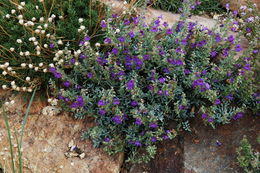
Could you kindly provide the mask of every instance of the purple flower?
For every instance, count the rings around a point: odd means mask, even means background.
[[[66,81],[62,84],[66,87],[70,87],[71,85],[72,84],[68,81]]]
[[[164,22],[163,25],[164,27],[168,27],[169,26],[167,22]]]
[[[87,76],[89,79],[93,78],[93,73],[89,72],[88,71]]]
[[[223,52],[223,56],[226,57],[229,55],[229,49],[228,48],[224,48]]]
[[[251,70],[250,64],[246,64],[244,67],[245,70]]]
[[[179,110],[185,110],[186,108],[186,106],[182,105],[180,105],[179,108]]]
[[[166,78],[161,77],[160,79],[159,77],[159,82],[163,84],[166,80]]]
[[[118,54],[118,49],[117,48],[113,48],[111,52],[116,55]]]
[[[232,12],[234,16],[237,16],[238,15],[238,11],[236,10],[235,10]]]
[[[104,142],[110,142],[110,138],[109,137],[105,137],[104,140]]]
[[[56,68],[54,67],[50,67],[49,70],[51,73],[55,73],[56,72]]]
[[[98,106],[105,106],[107,103],[103,100],[99,100],[98,102]]]
[[[238,43],[235,47],[235,51],[238,52],[240,52],[242,49],[241,45],[239,44]]]
[[[169,139],[169,136],[167,135],[163,135],[162,139],[163,138],[165,140]]]
[[[185,69],[184,72],[185,75],[187,75],[191,73],[192,72],[188,69]]]
[[[104,41],[105,44],[111,44],[112,42],[111,38],[106,38]]]
[[[135,37],[135,33],[132,31],[128,33],[128,34],[130,38],[134,38]]]
[[[125,19],[124,21],[124,25],[129,25],[131,23],[129,19]]]
[[[140,141],[136,141],[135,140],[134,145],[138,147],[142,146],[142,145]]]
[[[143,59],[146,60],[150,60],[151,56],[146,54],[147,55],[143,55]]]
[[[106,28],[107,26],[106,22],[103,20],[101,21],[101,25],[99,25],[103,28]]]
[[[127,88],[128,90],[132,90],[133,89],[135,85],[134,80],[129,80],[127,83]]]
[[[156,137],[152,137],[150,141],[152,142],[156,142],[157,140],[157,138]]]
[[[102,109],[101,108],[98,112],[99,114],[103,116],[107,113],[106,110]]]
[[[257,49],[252,51],[254,52],[252,53],[257,54],[259,51]]]
[[[136,26],[139,22],[139,18],[137,17],[136,17],[131,18],[133,19],[133,22]]]
[[[243,112],[239,112],[235,114],[232,118],[235,120],[237,120],[243,117],[244,115],[244,113]]]
[[[52,43],[50,43],[49,46],[50,48],[54,48],[56,46]]]
[[[214,102],[215,106],[216,105],[222,104],[221,103],[220,99],[216,99]]]
[[[140,125],[138,126],[142,125],[142,120],[140,118],[136,118],[134,123],[137,125]]]
[[[89,41],[91,38],[89,36],[85,36],[84,39],[84,41]]]
[[[86,58],[86,54],[85,56],[82,52],[79,57],[81,59],[85,59]]]
[[[122,36],[117,39],[121,42],[125,42],[125,37]]]
[[[149,124],[149,127],[152,128],[157,128],[158,126],[156,122],[153,122]]]
[[[158,32],[158,28],[155,26],[154,26],[149,30],[152,32]]]
[[[184,21],[179,21],[177,27],[176,28],[176,32],[180,32],[183,28],[185,23]]]
[[[221,142],[217,140],[216,143],[217,146],[221,146],[223,144]]]
[[[131,104],[132,107],[134,107],[138,106],[138,102],[136,101],[132,101]]]
[[[210,117],[208,117],[208,122],[210,123],[214,122],[214,118]]]
[[[232,94],[230,94],[225,97],[229,100],[233,100],[234,98]]]
[[[166,35],[171,35],[173,33],[172,29],[167,29],[166,31]]]
[[[222,41],[222,39],[220,35],[218,33],[215,37],[215,40],[218,44],[218,42]]]
[[[122,122],[122,117],[118,115],[117,115],[113,117],[112,116],[112,121],[116,124],[121,124]]]
[[[230,35],[227,39],[230,43],[234,44],[234,41],[235,39],[233,35]]]
[[[228,11],[230,7],[230,4],[228,2],[225,6]]]
[[[54,75],[54,77],[58,79],[61,78],[62,78],[62,74],[58,72],[55,72]]]
[[[119,105],[120,104],[120,100],[118,98],[114,98],[113,101],[114,106],[115,105]]]
[[[207,41],[206,40],[201,40],[203,41],[199,41],[197,44],[197,47],[202,47],[207,44]]]
[[[213,51],[209,54],[211,54],[211,57],[215,57],[217,55],[217,51]]]
[[[205,119],[209,116],[205,113],[203,113],[201,116],[202,119]]]

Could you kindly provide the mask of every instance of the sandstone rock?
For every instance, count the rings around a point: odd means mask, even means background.
[[[53,106],[47,106],[42,109],[42,113],[43,115],[47,115],[52,116],[57,115],[61,112],[61,108]]]
[[[119,173],[122,162],[122,158],[120,156],[114,157],[110,157],[100,149],[96,149],[92,147],[92,143],[89,141],[81,141],[80,139],[81,131],[86,129],[89,125],[82,121],[72,119],[72,118],[65,114],[58,116],[49,116],[37,115],[29,115],[25,129],[23,141],[23,167],[25,173],[36,173],[34,172],[43,173],[49,172],[62,173]],[[6,172],[11,172],[11,165],[9,149],[9,144],[7,138],[7,132],[2,114],[0,117],[0,135],[2,133],[0,145],[0,164],[4,167]],[[18,115],[10,115],[9,120],[10,126],[12,130],[12,135],[14,136],[15,128],[17,132],[21,127],[22,117]],[[64,154],[69,150],[68,145],[72,139],[74,145],[81,149],[81,156],[67,158]],[[17,148],[13,148],[15,153],[17,154]],[[14,138],[12,143],[15,143]]]
[[[230,4],[230,9],[233,10],[237,10],[239,9],[241,5],[246,5],[246,0],[220,0],[220,2],[224,7],[227,3]],[[256,4],[258,9],[260,10],[260,0],[252,0],[254,4],[255,3]]]

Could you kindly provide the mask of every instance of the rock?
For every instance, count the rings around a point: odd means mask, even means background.
[[[58,115],[61,111],[62,109],[58,107],[52,106],[47,106],[42,109],[42,114],[44,115],[53,116]]]
[[[227,3],[230,4],[230,9],[233,10],[237,10],[239,9],[241,5],[246,5],[246,1],[248,0],[220,0],[220,2],[224,7]],[[260,0],[252,0],[254,4],[255,3],[256,4],[258,9],[260,10]]]
[[[62,173],[69,173],[73,172],[78,173],[119,173],[122,162],[120,156],[112,157],[108,156],[102,149],[97,149],[92,147],[92,143],[89,141],[84,141],[80,140],[81,131],[87,129],[91,123],[87,123],[79,120],[75,120],[64,113],[58,116],[45,116],[36,114],[28,116],[28,119],[25,128],[23,140],[23,172],[28,173],[32,173],[36,172],[41,173],[51,172]],[[6,169],[5,172],[11,172],[11,165],[9,149],[9,144],[7,138],[7,132],[3,118],[3,116],[0,116],[0,132],[2,140],[0,143],[0,152],[2,156],[0,158],[0,164]],[[17,132],[21,128],[22,116],[16,115],[11,115],[8,117],[12,135],[14,135],[15,128]],[[74,147],[73,153],[73,157],[68,158],[63,154],[70,150],[74,145],[82,151],[78,154]],[[68,148],[68,144],[73,140],[72,146]],[[13,148],[15,154],[17,154],[17,148]],[[13,144],[16,142],[13,138]],[[4,151],[6,147],[7,151]]]

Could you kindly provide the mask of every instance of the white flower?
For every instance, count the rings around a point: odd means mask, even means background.
[[[96,47],[100,47],[101,46],[100,43],[96,43],[95,45]]]
[[[37,51],[36,54],[39,55],[42,53],[39,51]]]
[[[38,46],[38,43],[40,42],[36,41],[32,43],[36,46],[37,44]]]
[[[56,16],[57,15],[53,14],[52,13],[51,18],[55,18]]]
[[[51,18],[48,18],[48,22],[50,22],[51,23],[53,19],[54,18],[49,17]]]
[[[59,20],[60,18],[62,21],[63,17],[64,16],[59,16]]]
[[[9,19],[10,18],[10,14],[6,14],[5,17]]]
[[[22,68],[26,67],[26,63],[22,63],[21,66],[22,67],[24,67]]]
[[[12,86],[15,85],[15,81],[12,81],[11,84]]]
[[[13,104],[16,102],[13,100],[11,100],[10,103]]]
[[[14,76],[16,73],[15,71],[11,71],[11,72]]]
[[[242,6],[241,5],[240,10],[246,10],[247,8],[247,6]]]
[[[48,65],[50,66],[48,67],[54,67],[54,64],[52,63]]]
[[[23,19],[23,15],[18,15],[17,19],[18,18],[19,19]]]
[[[11,14],[14,14],[16,11],[17,10],[13,9],[11,10]]]
[[[62,40],[58,40],[57,44],[58,43],[60,45],[64,44],[63,43]]]
[[[25,56],[29,56],[30,54],[29,50],[28,52],[27,50],[25,53]]]
[[[45,30],[41,30],[41,34],[45,34]]]
[[[2,85],[2,89],[7,89],[7,85]]]
[[[35,31],[36,34],[39,34],[40,32],[39,28],[38,30],[37,28]]]
[[[5,104],[6,106],[10,104],[9,102],[5,102]]]
[[[26,91],[27,88],[26,87],[22,87],[22,90],[25,91]]]
[[[44,22],[44,17],[40,17],[39,21],[42,22]]]
[[[32,89],[30,88],[29,87],[27,91],[29,92],[32,92]]]
[[[41,50],[40,46],[36,46],[36,50],[39,51]]]
[[[60,49],[57,53],[59,54],[57,55],[62,55],[63,53],[62,49],[61,51]]]
[[[33,64],[29,64],[28,66],[30,69],[33,68]]]
[[[78,66],[79,64],[79,62],[75,62],[75,66]]]
[[[39,7],[37,4],[35,7],[38,11]]]
[[[26,77],[26,81],[30,81],[31,78],[30,77]]]
[[[120,31],[120,29],[116,29],[116,33],[119,33]]]
[[[84,43],[84,46],[88,46],[89,44],[88,40],[87,42]]]
[[[85,26],[81,25],[80,28],[81,30],[85,30]]]
[[[12,71],[12,67],[8,67],[7,69],[8,71]]]
[[[2,64],[0,64],[0,68],[4,69],[2,68],[6,67]]]
[[[83,22],[83,18],[79,18],[78,21],[80,23],[82,23]]]
[[[39,67],[35,67],[34,70],[37,71],[39,70]]]
[[[94,53],[97,55],[95,56],[99,56],[99,52]]]
[[[30,20],[35,21],[36,21],[36,18],[34,17]]]
[[[48,45],[46,44],[44,44],[44,48],[48,48]]]
[[[22,42],[22,40],[20,39],[15,40],[17,41],[17,43],[21,44]]]
[[[20,3],[22,5],[20,6],[25,6],[25,2],[24,1]]]
[[[22,10],[24,8],[20,5],[18,5],[18,10]]]
[[[46,37],[49,38],[50,36],[50,34],[46,34]]]
[[[2,75],[6,76],[4,75],[7,75],[7,73],[8,72],[4,71],[3,70]]]
[[[47,28],[48,26],[48,24],[44,24],[44,28]]]
[[[127,3],[127,1],[124,1],[123,4],[126,5]]]
[[[43,72],[46,73],[47,71],[47,69],[43,69]]]
[[[19,56],[24,56],[24,53],[22,52],[18,53],[21,55]]]
[[[20,91],[20,87],[16,87],[16,91]]]
[[[6,68],[9,66],[9,62],[5,62],[4,65]]]
[[[78,29],[79,34],[81,32],[83,31],[80,29]]]
[[[12,46],[10,49],[11,53],[12,52],[15,50]]]
[[[43,65],[43,63],[39,63],[39,67],[42,67]]]

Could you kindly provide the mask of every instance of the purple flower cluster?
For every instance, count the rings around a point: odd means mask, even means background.
[[[85,106],[84,105],[84,100],[82,96],[77,96],[76,101],[71,104],[70,107],[73,108],[77,108]]]
[[[194,81],[193,82],[192,86],[193,88],[197,88],[199,86],[200,87],[200,91],[203,92],[210,89],[211,86],[206,82],[205,83],[204,79],[200,78]]]
[[[62,74],[56,71],[58,70],[54,67],[50,67],[49,71],[54,75],[54,77],[58,79],[62,78]]]
[[[116,124],[122,124],[123,120],[121,116],[117,115],[113,117],[112,118],[111,120]]]

